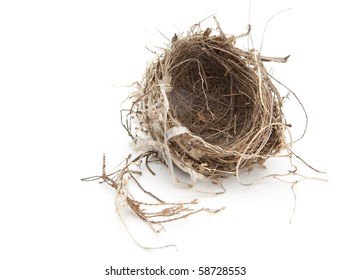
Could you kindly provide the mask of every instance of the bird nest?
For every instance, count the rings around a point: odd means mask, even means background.
[[[224,177],[236,175],[240,172],[252,170],[254,166],[277,154],[287,147],[285,136],[286,123],[282,110],[282,99],[263,63],[265,61],[285,62],[287,58],[275,58],[263,57],[255,50],[245,51],[235,46],[236,40],[243,36],[247,36],[249,32],[240,36],[226,36],[218,25],[217,30],[209,29],[201,30],[199,26],[194,26],[187,35],[175,35],[168,47],[162,50],[155,60],[148,65],[144,78],[137,91],[129,96],[133,103],[124,118],[124,125],[134,141],[136,150],[157,151],[158,155],[170,168],[173,175],[173,164],[191,176],[193,184],[198,179],[202,180],[217,181]]]

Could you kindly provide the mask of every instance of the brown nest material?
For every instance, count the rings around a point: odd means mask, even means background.
[[[257,50],[244,51],[235,46],[236,40],[249,34],[250,26],[247,33],[237,37],[225,35],[218,24],[217,30],[207,29],[202,31],[200,25],[195,25],[187,35],[175,35],[168,47],[162,50],[155,60],[148,65],[144,78],[137,91],[130,96],[132,106],[123,117],[123,123],[135,143],[135,150],[156,151],[159,158],[165,162],[174,177],[173,164],[191,176],[193,184],[198,179],[216,182],[220,179],[232,175],[236,176],[243,171],[251,171],[256,164],[261,164],[287,147],[285,139],[286,122],[282,110],[282,99],[263,63],[265,61],[285,62],[287,58],[262,57]]]

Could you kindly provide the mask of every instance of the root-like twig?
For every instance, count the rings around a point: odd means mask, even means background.
[[[116,190],[117,194],[116,199],[116,210],[118,215],[122,220],[122,211],[124,207],[130,208],[139,218],[147,223],[154,229],[153,225],[160,225],[162,229],[164,223],[170,222],[186,218],[194,214],[201,212],[216,213],[222,210],[223,208],[215,210],[207,208],[198,207],[198,200],[195,199],[188,202],[179,202],[175,203],[171,202],[166,202],[147,190],[145,190],[135,177],[135,174],[141,174],[139,170],[134,169],[135,167],[139,169],[142,161],[144,158],[149,170],[151,170],[147,163],[150,157],[154,156],[154,152],[149,151],[141,154],[132,159],[130,156],[127,158],[123,167],[117,171],[110,174],[106,174],[106,166],[105,155],[103,156],[102,175],[85,178],[81,181],[93,181],[98,180],[107,184]],[[150,198],[156,202],[142,202],[134,198],[134,196],[129,190],[129,183],[130,179]],[[128,228],[127,229],[128,233],[131,235],[133,240],[139,245],[144,248],[148,249],[160,248],[158,247],[147,247],[143,246],[133,237]],[[126,227],[125,221],[122,221],[124,226]],[[150,171],[153,175],[154,171]],[[158,230],[153,231],[158,232]]]

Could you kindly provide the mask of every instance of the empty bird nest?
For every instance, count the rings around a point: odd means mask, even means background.
[[[282,99],[262,61],[286,62],[287,58],[273,58],[263,57],[255,50],[245,51],[235,46],[236,40],[243,36],[247,36],[249,32],[237,37],[225,35],[218,24],[217,31],[210,29],[203,30],[197,25],[192,27],[186,36],[175,35],[169,45],[154,61],[149,64],[139,89],[130,96],[132,103],[130,110],[126,110],[124,124],[135,143],[135,150],[155,150],[159,156],[170,168],[174,165],[190,175],[194,183],[197,179],[213,181],[245,171],[251,171],[256,164],[262,164],[268,158],[277,154],[287,146],[285,139],[286,122],[282,110]]]

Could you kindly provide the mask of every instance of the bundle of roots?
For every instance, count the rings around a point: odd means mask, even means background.
[[[126,115],[125,126],[135,142],[135,149],[157,151],[158,155],[169,167],[173,175],[173,164],[191,176],[194,183],[197,179],[213,181],[245,171],[249,171],[257,164],[263,164],[265,160],[286,148],[285,133],[286,123],[282,110],[282,99],[263,64],[263,61],[285,62],[287,58],[276,58],[262,57],[256,50],[244,51],[234,46],[236,40],[242,36],[247,36],[249,32],[237,37],[227,37],[218,25],[218,34],[211,35],[215,31],[209,28],[203,31],[195,25],[186,36],[174,36],[171,43],[148,67],[143,81],[138,90],[130,96],[133,102]]]

